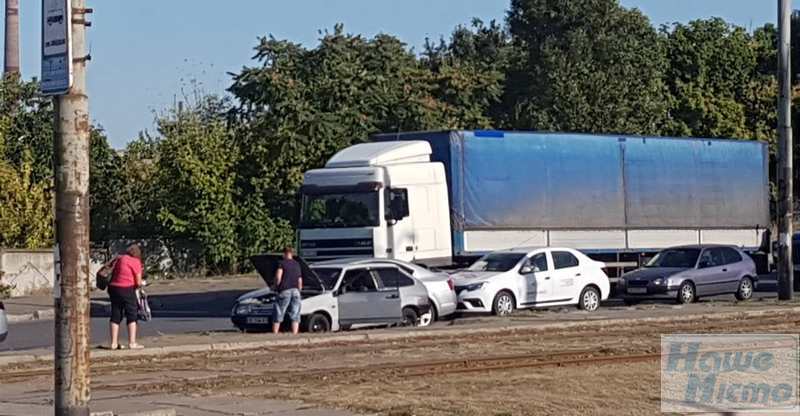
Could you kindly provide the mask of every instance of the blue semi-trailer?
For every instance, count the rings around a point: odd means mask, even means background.
[[[635,266],[637,257],[673,245],[707,243],[733,244],[754,252],[762,247],[770,224],[768,192],[768,154],[766,144],[756,141],[528,132],[478,131],[431,131],[373,135],[371,142],[352,146],[336,153],[324,167],[305,173],[299,234],[301,255],[310,259],[359,256],[395,258],[429,264],[448,264],[490,251],[526,246],[564,246],[578,249],[613,266]]]

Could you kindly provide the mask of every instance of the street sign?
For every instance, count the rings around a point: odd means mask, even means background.
[[[41,90],[44,95],[62,95],[68,93],[72,85],[72,67],[71,26],[72,17],[70,0],[42,0],[42,49]]]

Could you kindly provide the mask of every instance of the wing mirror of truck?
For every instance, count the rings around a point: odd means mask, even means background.
[[[387,214],[387,219],[391,225],[409,216],[408,190],[403,188],[391,188],[388,194],[389,202],[388,206],[390,211]]]

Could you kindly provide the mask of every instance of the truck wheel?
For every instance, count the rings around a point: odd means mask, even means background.
[[[498,293],[495,297],[492,304],[492,313],[497,316],[505,316],[509,315],[514,312],[515,304],[514,297],[509,291],[503,290]]]
[[[319,313],[314,313],[308,320],[306,326],[306,331],[310,333],[318,333],[329,332],[331,325],[328,319],[323,314]]]
[[[579,308],[588,312],[596,311],[599,307],[600,303],[600,295],[597,289],[591,286],[584,288],[580,296],[579,303]]]
[[[748,300],[752,297],[753,293],[753,283],[750,277],[744,276],[739,284],[738,289],[735,295],[738,301],[744,301]]]
[[[409,307],[405,307],[402,311],[402,315],[403,319],[400,326],[417,326],[419,322],[419,316],[417,312],[413,308]]]
[[[680,286],[678,290],[677,299],[677,303],[682,304],[686,304],[694,302],[696,297],[695,286],[690,282],[683,282]]]

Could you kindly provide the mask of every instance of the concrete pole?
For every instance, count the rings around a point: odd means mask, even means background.
[[[20,69],[19,26],[19,0],[5,0],[5,21],[4,54],[4,74],[19,73]]]
[[[89,197],[90,120],[86,87],[85,0],[71,0],[73,23],[71,29],[73,57],[73,86],[67,95],[55,97],[55,183],[56,235],[59,264],[55,265],[60,276],[55,303],[55,321],[54,400],[55,416],[88,416],[90,395],[90,296]]]
[[[778,113],[779,148],[780,168],[778,174],[778,232],[779,236],[778,249],[778,292],[780,300],[791,300],[793,295],[792,235],[793,221],[793,144],[791,124],[791,65],[790,61],[791,15],[791,0],[779,0],[778,23],[779,28],[778,71],[779,90]]]

